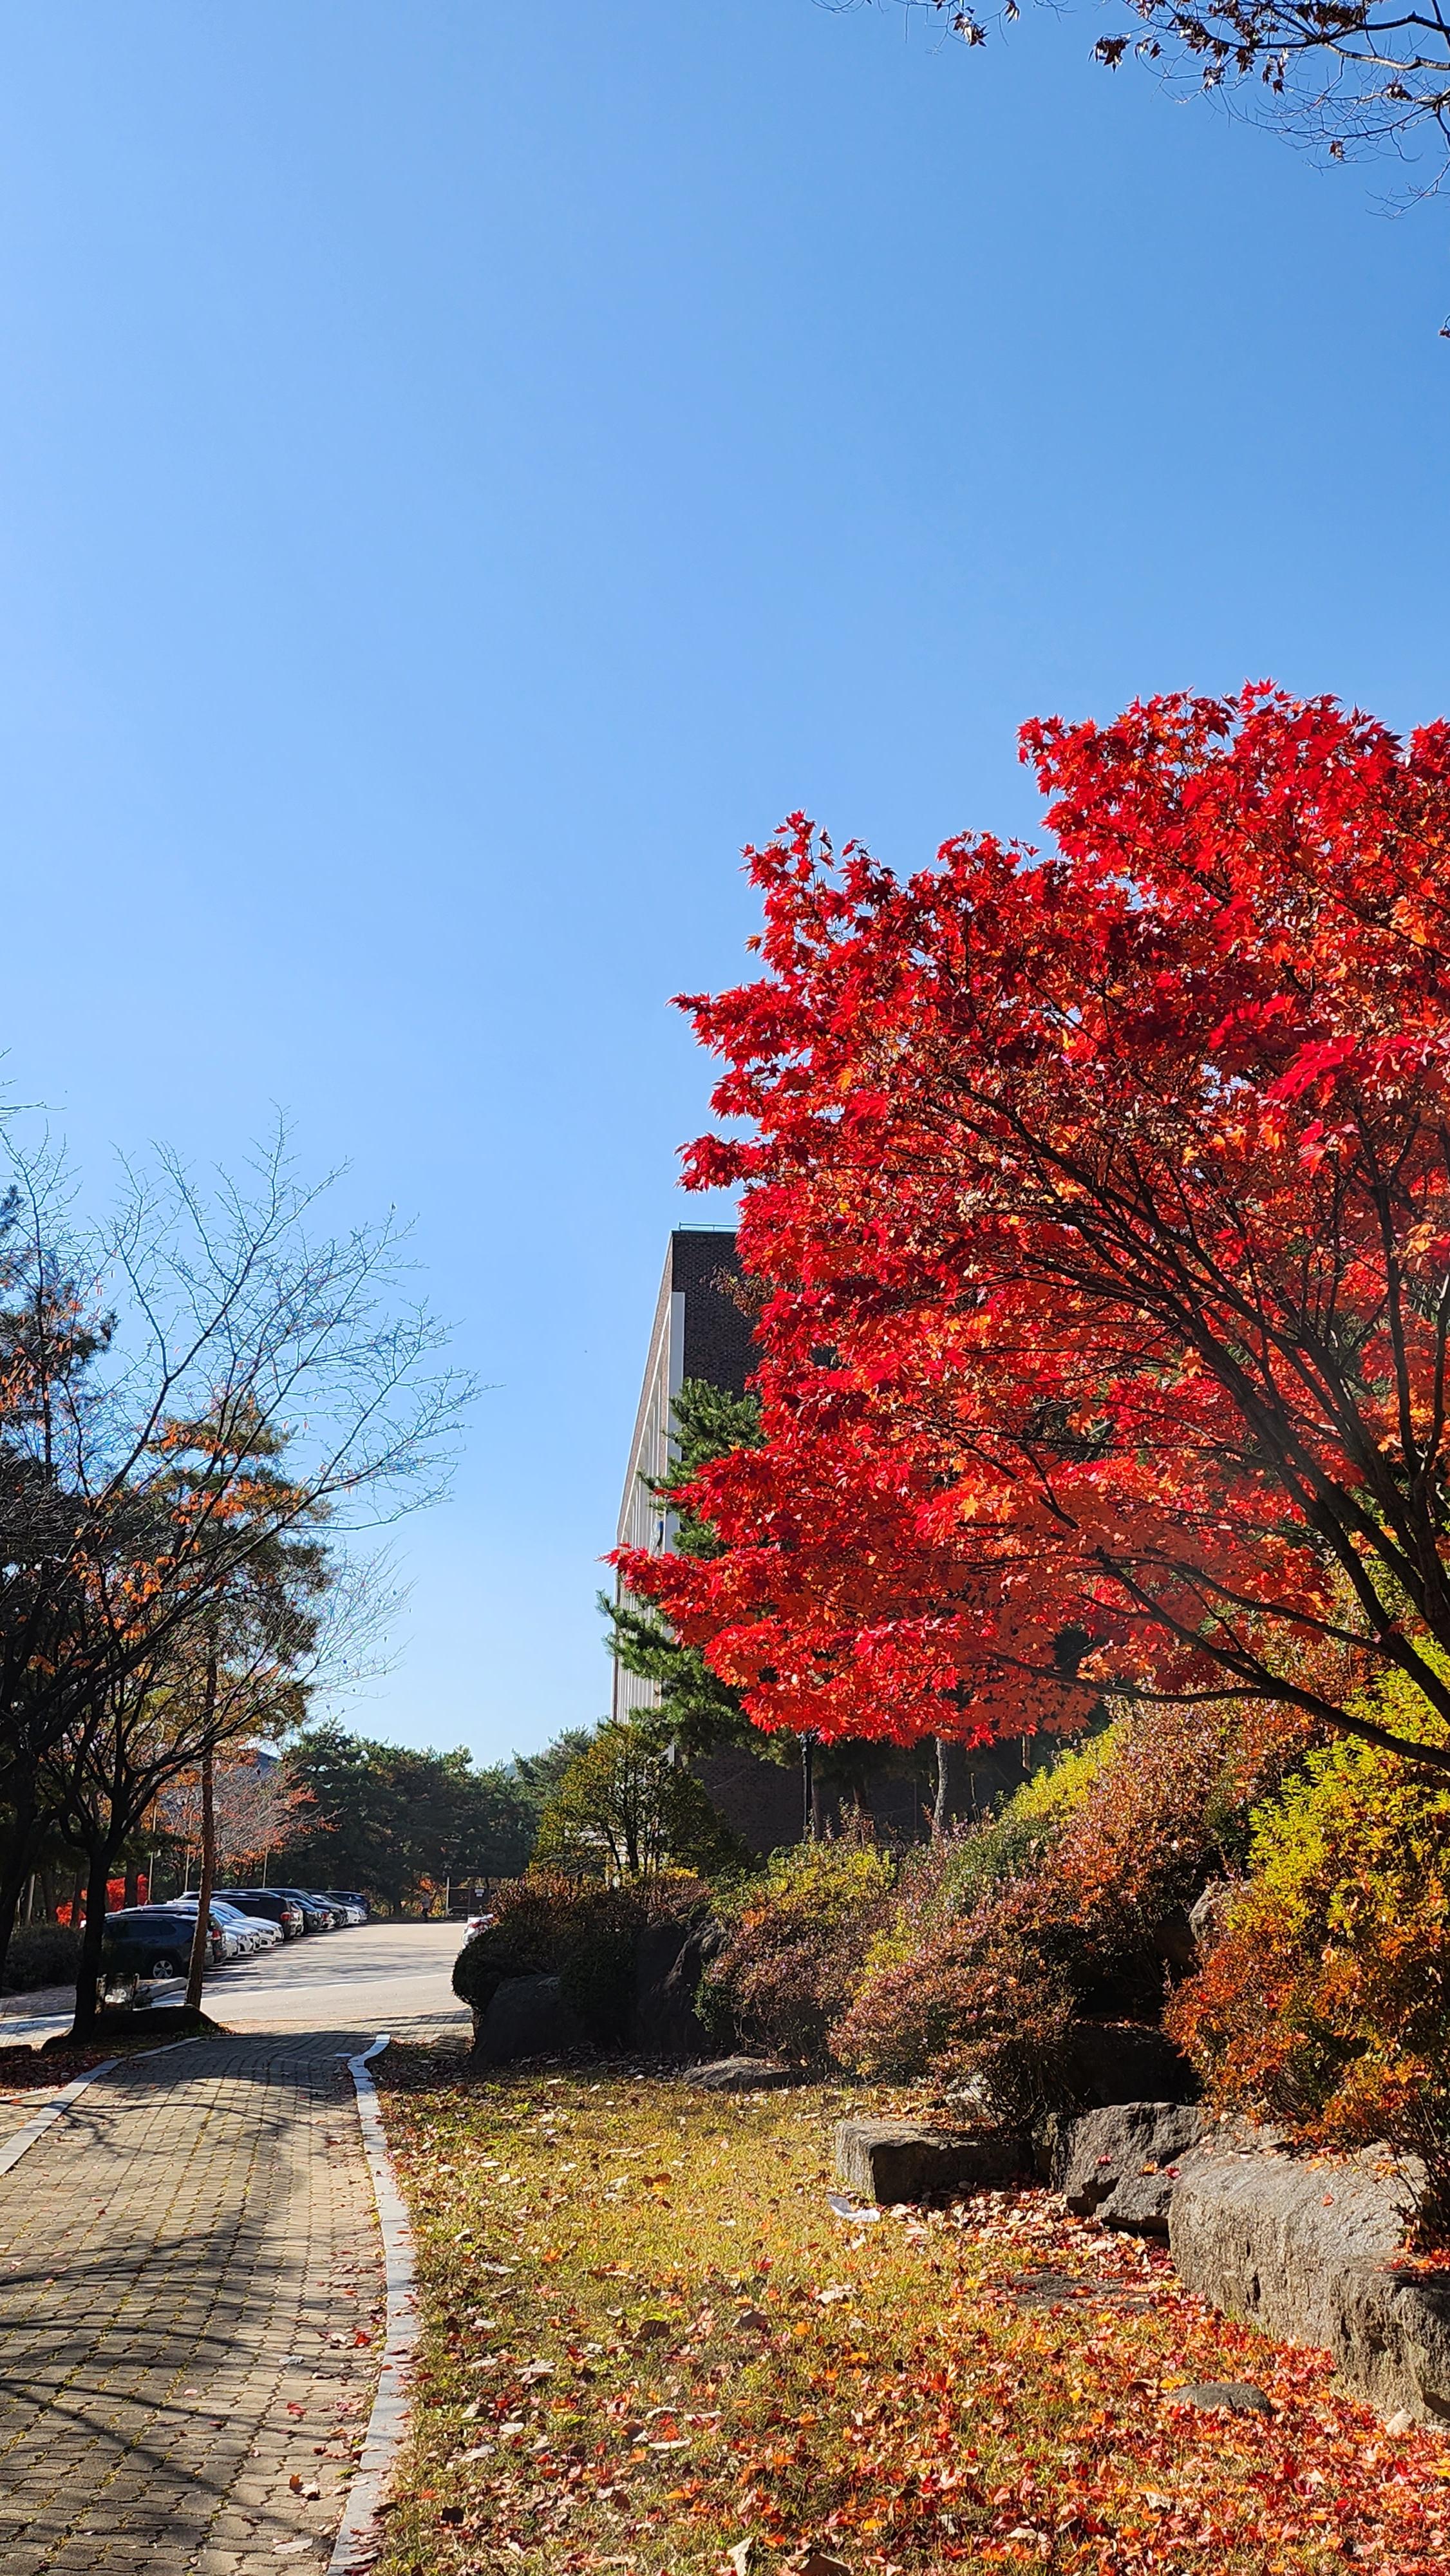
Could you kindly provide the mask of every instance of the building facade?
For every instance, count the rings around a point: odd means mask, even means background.
[[[731,1283],[740,1277],[734,1228],[677,1228],[670,1236],[650,1340],[618,1520],[617,1544],[660,1553],[673,1543],[675,1517],[645,1481],[666,1474],[672,1453],[672,1405],[685,1379],[701,1380],[732,1393],[742,1394],[755,1356],[750,1319],[730,1293]],[[655,1703],[654,1684],[614,1664],[612,1714],[621,1718]]]

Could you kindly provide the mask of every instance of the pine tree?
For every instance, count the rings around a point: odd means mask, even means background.
[[[609,1624],[608,1651],[623,1669],[656,1685],[657,1707],[633,1713],[632,1723],[656,1745],[673,1744],[685,1758],[700,1757],[728,1744],[750,1743],[762,1753],[775,1750],[746,1719],[738,1692],[712,1674],[700,1648],[677,1641],[665,1621],[639,1599],[622,1592],[615,1601],[600,1593],[600,1608]],[[758,1445],[760,1437],[759,1406],[754,1394],[737,1395],[702,1380],[685,1379],[672,1404],[673,1460],[667,1477],[643,1479],[650,1491],[671,1506],[703,1465],[738,1448]],[[678,1510],[671,1546],[680,1553],[702,1559],[720,1552],[713,1526],[686,1510]]]

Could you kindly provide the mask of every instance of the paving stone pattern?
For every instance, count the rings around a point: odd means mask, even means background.
[[[333,2032],[192,2043],[100,2076],[0,2184],[0,2564],[5,2576],[171,2575],[252,2576],[324,2567],[341,2516],[349,2454],[365,2427],[377,2374],[382,2318],[381,2251],[349,2072],[336,2053],[371,2036]],[[310,2501],[288,2482],[322,2490]]]
[[[51,2089],[0,2094],[0,2150],[7,2146],[12,2138],[35,2117],[38,2111],[69,2078],[58,2074]]]

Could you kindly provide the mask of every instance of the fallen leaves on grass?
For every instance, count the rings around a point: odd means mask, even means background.
[[[772,2562],[788,2576],[936,2576],[954,2568],[1043,2567],[1064,2576],[1319,2576],[1366,2561],[1381,2576],[1441,2576],[1450,2559],[1450,2447],[1426,2433],[1388,2434],[1367,2409],[1331,2392],[1325,2356],[1278,2346],[1182,2292],[1162,2251],[1076,2222],[1044,2191],[987,2193],[945,2212],[889,2214],[870,2236],[844,2248],[820,2185],[840,2096],[829,2087],[722,2106],[662,2080],[508,2077],[487,2081],[400,2051],[387,2090],[387,2117],[418,2233],[425,2316],[412,2456],[377,2576],[454,2576],[508,2562],[527,2576],[759,2576]],[[564,2138],[578,2179],[554,2194],[555,2264],[530,2256],[523,2221],[486,2197],[485,2154],[553,2183]],[[670,2127],[680,2153],[669,2203],[639,2192],[606,2204],[597,2178],[652,2150]],[[1238,2382],[1264,2390],[1272,2414],[1205,2412],[1176,2392]]]

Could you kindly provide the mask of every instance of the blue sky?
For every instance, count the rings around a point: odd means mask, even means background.
[[[737,853],[797,804],[909,866],[956,828],[1032,824],[1013,734],[1032,712],[1108,715],[1134,693],[1262,676],[1355,698],[1402,726],[1447,709],[1446,209],[1384,217],[1385,168],[1322,172],[1271,138],[1087,60],[1098,17],[1042,15],[970,58],[887,8],[838,12],[801,0],[618,0],[609,8],[252,0],[248,8],[0,6],[0,823],[6,856],[5,1040],[12,1097],[47,1104],[100,1202],[114,1151],[165,1136],[198,1162],[236,1162],[283,1103],[306,1168],[348,1163],[339,1212],[408,1208],[432,1295],[485,1382],[454,1500],[403,1536],[413,1594],[394,1670],[355,1714],[371,1730],[498,1755],[601,1713],[608,1689],[595,1611],[667,1228],[722,1211],[676,1192],[674,1148],[703,1122],[706,1073],[666,997],[737,977],[752,916]]]

